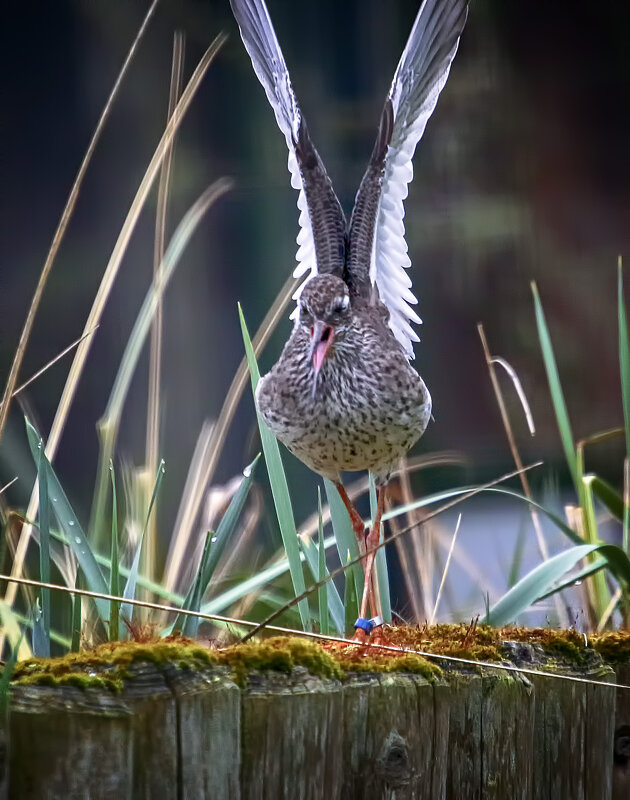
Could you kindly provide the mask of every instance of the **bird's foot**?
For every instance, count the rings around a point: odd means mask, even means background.
[[[358,618],[354,625],[355,629],[355,633],[352,640],[352,643],[365,644],[369,641],[370,644],[382,641],[382,631],[383,621],[380,616],[376,616],[371,619],[367,619],[362,617]]]

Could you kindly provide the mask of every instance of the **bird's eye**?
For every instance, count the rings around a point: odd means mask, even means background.
[[[336,313],[340,313],[348,308],[350,300],[349,295],[343,295],[345,296],[336,298],[333,304],[333,311]]]
[[[309,313],[308,310],[306,303],[302,300],[300,303],[300,315],[303,316],[307,315]]]

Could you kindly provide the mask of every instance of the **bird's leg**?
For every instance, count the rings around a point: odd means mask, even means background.
[[[363,555],[366,549],[366,536],[365,525],[363,519],[356,509],[349,497],[342,483],[339,480],[335,485],[344,504],[350,516],[354,532],[357,537],[359,553]],[[378,614],[376,599],[371,581],[364,583],[364,597],[368,593],[371,611],[374,617]],[[357,630],[357,634],[364,633],[363,631]],[[364,569],[366,569],[365,562],[364,563]],[[361,616],[364,616],[363,611]]]
[[[363,519],[357,511],[349,497],[342,483],[339,480],[335,485],[351,519],[353,529],[358,540],[360,553],[364,552],[365,540],[366,540],[365,525]]]
[[[365,618],[368,602],[369,601],[373,616],[377,616],[380,613],[377,607],[373,584],[373,567],[376,554],[374,548],[378,546],[379,542],[382,516],[384,511],[385,497],[385,487],[379,487],[377,490],[377,510],[375,519],[366,539],[365,544],[367,554],[365,564],[365,571],[364,588],[360,611],[360,618]],[[365,637],[364,631],[357,629],[354,640],[363,641]]]

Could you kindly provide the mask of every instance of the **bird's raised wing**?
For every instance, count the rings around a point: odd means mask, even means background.
[[[413,343],[419,339],[409,322],[422,322],[409,304],[414,304],[418,301],[411,291],[411,280],[405,271],[410,265],[404,233],[404,202],[413,173],[412,157],[447,79],[467,17],[468,0],[424,0],[395,73],[382,115],[376,144],[356,198],[350,225],[348,248],[348,278],[357,291],[367,296],[374,284],[390,313],[389,325],[409,358],[413,358]]]
[[[255,71],[265,91],[289,150],[288,167],[291,174],[291,185],[299,191],[298,200],[300,231],[297,238],[299,247],[296,257],[298,264],[294,272],[295,277],[306,275],[306,280],[316,273],[332,273],[342,277],[345,263],[345,239],[346,223],[344,215],[322,162],[310,138],[294,94],[286,64],[278,43],[264,0],[229,0],[245,46],[250,56]],[[303,283],[294,296],[299,296]]]

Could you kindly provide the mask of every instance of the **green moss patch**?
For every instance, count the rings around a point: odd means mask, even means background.
[[[613,631],[595,635],[589,637],[589,644],[601,654],[602,658],[612,664],[625,663],[630,662],[630,631],[626,630]]]
[[[156,665],[173,664],[182,669],[194,669],[211,666],[218,662],[217,653],[193,640],[183,638],[158,640],[148,643],[125,642],[121,643],[106,643],[93,650],[71,653],[59,658],[48,659],[32,658],[17,663],[12,680],[13,685],[73,686],[83,689],[90,687],[119,692],[124,688],[124,678],[128,676],[130,667],[135,663],[151,663]]]
[[[288,674],[296,667],[304,667],[312,676],[343,680],[350,674],[359,672],[390,673],[396,672],[417,674],[431,680],[441,673],[440,665],[416,653],[399,654],[385,649],[372,650],[359,644],[332,642],[323,644],[301,637],[275,637],[215,650],[194,640],[180,637],[139,642],[106,643],[93,650],[73,653],[57,659],[28,659],[17,664],[12,683],[19,685],[74,686],[82,689],[95,688],[121,692],[134,664],[149,663],[160,669],[168,664],[183,670],[201,670],[216,666],[227,668],[241,687],[247,686],[249,673],[270,671]],[[452,625],[384,627],[385,644],[426,653],[492,663],[503,660],[503,641],[516,641],[540,645],[549,656],[558,658],[558,664],[583,664],[591,651],[597,650],[608,663],[630,662],[630,633],[625,631],[589,636],[587,650],[583,635],[573,630],[563,631],[548,628],[528,629],[514,626],[498,629],[485,625]]]

